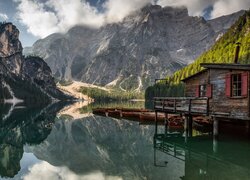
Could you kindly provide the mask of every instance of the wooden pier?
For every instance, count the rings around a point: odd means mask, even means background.
[[[206,97],[201,97],[195,98],[197,97],[179,97],[181,98],[175,97],[169,97],[165,98],[161,97],[158,97],[154,98],[154,110],[158,112],[172,113],[176,114],[195,115],[204,115],[209,116],[209,99]]]
[[[245,123],[247,129],[250,129],[250,76],[249,78],[250,70],[250,65],[240,64],[236,63],[230,64],[225,64],[208,63],[200,65],[205,69],[182,80],[185,85],[185,97],[154,97],[154,103],[155,119],[157,124],[157,113],[178,114],[185,117],[185,130],[191,132],[193,117],[196,116],[202,116],[209,119],[213,124],[213,132],[216,137],[219,133],[219,124],[225,121]]]

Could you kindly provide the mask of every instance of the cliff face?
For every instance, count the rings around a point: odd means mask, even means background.
[[[2,24],[0,28],[0,56],[2,59],[2,61],[10,71],[11,72],[15,74],[19,74],[21,69],[22,59],[22,48],[23,50],[21,43],[18,38],[19,38],[19,31],[15,26],[10,23],[5,23],[7,24]]]
[[[104,85],[113,86],[122,89],[140,90],[145,88],[154,81],[155,78],[162,78],[189,64],[201,54],[212,46],[216,40],[219,34],[223,33],[235,20],[228,21],[232,16],[227,16],[223,19],[224,25],[215,25],[221,20],[207,21],[201,17],[190,17],[186,8],[180,8],[164,7],[148,5],[125,18],[122,22],[114,24],[109,24],[98,29],[93,29],[85,27],[79,26],[74,27],[65,34],[53,34],[44,39],[37,41],[29,51],[43,57],[51,68],[54,75],[63,79],[74,79],[99,85]],[[234,15],[234,19],[240,15],[240,13]]]
[[[63,93],[56,89],[55,83],[53,79],[51,71],[49,67],[41,58],[35,57],[31,57],[25,58],[22,54],[23,49],[20,41],[19,40],[19,30],[11,23],[2,23],[0,26],[0,77],[1,81],[0,92],[0,100],[5,99],[15,99],[13,98],[22,99],[32,99],[33,97],[37,97],[37,100],[41,98],[46,101],[52,98],[60,99],[61,98],[66,97]]]

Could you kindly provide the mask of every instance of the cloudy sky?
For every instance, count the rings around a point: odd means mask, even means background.
[[[52,33],[58,32],[63,33],[76,24],[81,24],[97,28],[107,23],[117,22],[120,21],[131,12],[144,6],[148,3],[155,3],[164,6],[187,6],[190,15],[195,16],[203,16],[208,19],[214,18],[236,12],[242,9],[250,9],[250,0],[0,0],[0,21],[9,21],[14,23],[18,28],[21,31],[20,36],[23,46],[30,46],[38,39],[43,38]]]

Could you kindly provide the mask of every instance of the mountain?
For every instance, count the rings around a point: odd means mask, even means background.
[[[22,53],[23,48],[21,43],[19,40],[19,30],[11,23],[1,23],[0,26],[0,78],[1,82],[0,91],[0,101],[4,100],[13,101],[23,100],[42,101],[48,101],[52,99],[62,99],[68,97],[61,92],[62,91],[57,90],[56,85],[52,76],[51,70],[47,64],[39,57],[34,57],[30,56],[25,58]]]
[[[169,77],[170,82],[177,84],[181,81],[180,80],[192,75],[202,70],[200,63],[233,63],[234,61],[236,43],[241,43],[240,51],[239,56],[239,63],[244,63],[242,64],[248,63],[249,65],[250,61],[250,50],[249,46],[250,40],[250,10],[244,13],[232,26],[210,49],[209,50],[205,52],[199,57],[193,63],[178,71],[173,74],[173,76]]]
[[[51,68],[53,73],[57,78],[64,79],[73,79],[104,86],[110,86],[124,90],[141,90],[153,83],[155,78],[162,78],[189,64],[200,55],[211,47],[217,39],[243,12],[241,12],[218,19],[207,21],[202,17],[195,17],[189,16],[186,8],[182,7],[177,8],[169,7],[163,7],[156,5],[148,5],[143,8],[132,13],[121,22],[112,24],[108,24],[98,29],[94,29],[82,26],[76,26],[71,29],[65,34],[53,34],[34,43],[33,47],[28,49],[29,53],[43,57]]]

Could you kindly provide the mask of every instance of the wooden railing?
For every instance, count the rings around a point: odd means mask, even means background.
[[[160,111],[172,113],[179,113],[196,114],[200,114],[209,115],[209,98],[205,97],[194,98],[192,97],[155,97],[154,100],[154,109]]]

